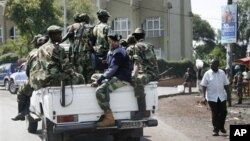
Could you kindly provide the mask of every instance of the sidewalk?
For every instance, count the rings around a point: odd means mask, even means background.
[[[160,98],[173,96],[180,95],[184,95],[183,93],[179,93],[177,89],[177,87],[158,87],[157,92],[158,90],[158,97]],[[194,93],[198,93],[198,88],[196,87],[192,87],[192,94]],[[186,88],[185,91],[185,95],[188,95],[188,88]]]

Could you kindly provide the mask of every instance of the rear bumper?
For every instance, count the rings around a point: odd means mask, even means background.
[[[106,130],[110,129],[114,130],[123,129],[131,129],[138,128],[149,127],[153,127],[158,125],[158,121],[155,119],[151,119],[147,120],[138,120],[134,121],[130,120],[122,120],[116,121],[116,126],[109,127],[105,127],[101,128],[96,127],[96,122],[78,123],[74,123],[60,124],[54,125],[53,130],[54,133],[59,133],[68,132],[76,130],[99,130],[103,129]]]

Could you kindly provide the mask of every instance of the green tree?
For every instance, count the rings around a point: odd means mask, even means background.
[[[54,0],[7,0],[6,3],[6,16],[12,20],[18,28],[20,32],[21,36],[25,36],[29,41],[31,41],[34,35],[40,33],[45,33],[48,26],[54,24],[59,24],[59,22],[57,12],[53,4]]]
[[[96,15],[95,15],[93,7],[94,7],[91,0],[67,0],[67,18],[68,24],[72,24],[74,22],[73,17],[76,13],[87,13],[90,17],[92,22],[94,22],[96,19]],[[64,1],[60,0],[55,0],[56,4],[56,6],[59,10],[60,11],[61,19],[59,19],[63,21],[64,4]]]

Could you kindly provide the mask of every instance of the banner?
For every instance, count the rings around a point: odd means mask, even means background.
[[[221,35],[221,43],[236,43],[237,41],[237,5],[225,5],[227,6],[222,6],[222,18]]]

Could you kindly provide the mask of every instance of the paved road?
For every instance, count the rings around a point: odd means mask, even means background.
[[[26,122],[17,121],[17,122],[12,121],[10,118],[16,115],[17,111],[17,107],[16,96],[11,94],[7,91],[0,87],[0,137],[0,141],[41,141],[41,135],[39,129],[41,129],[40,125],[39,125],[37,134],[31,134],[27,132],[26,128]],[[190,139],[182,133],[176,130],[170,126],[163,122],[162,118],[164,117],[158,117],[159,125],[156,127],[149,128],[145,128],[144,133],[144,137],[140,140],[143,141],[176,141],[190,141]],[[161,95],[167,95],[176,94],[176,88],[163,87],[159,87],[158,91],[160,96]],[[78,137],[71,140],[74,141],[78,141],[87,140],[89,141],[93,140],[98,141],[98,140],[103,141],[112,141],[112,137],[108,137],[107,139],[93,137],[89,137],[86,139],[86,137]]]

